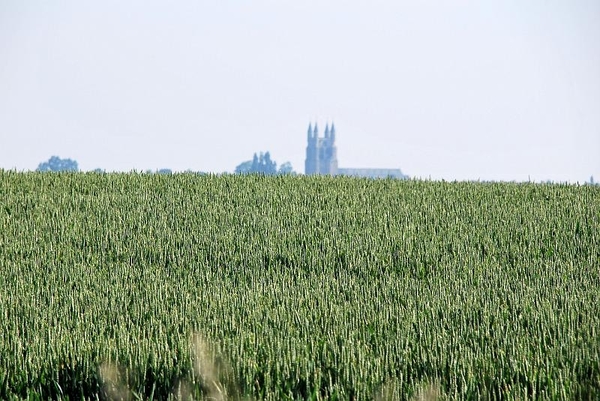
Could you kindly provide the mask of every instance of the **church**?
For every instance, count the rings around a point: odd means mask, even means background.
[[[325,175],[338,175],[362,177],[373,178],[392,178],[405,179],[409,177],[404,175],[400,169],[370,168],[342,168],[338,167],[337,154],[337,148],[335,143],[336,133],[334,124],[326,124],[324,136],[320,138],[317,123],[313,126],[309,122],[307,137],[308,144],[306,149],[305,170],[305,175],[312,175],[316,174]]]

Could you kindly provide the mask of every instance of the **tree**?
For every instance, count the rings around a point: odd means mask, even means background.
[[[293,171],[293,168],[290,162],[289,161],[280,165],[278,172],[278,174],[282,175],[287,174],[293,175],[297,174]]]
[[[236,167],[235,169],[235,173],[238,174],[249,174],[251,171],[253,163],[253,162],[249,160],[244,162],[243,162]]]
[[[36,171],[46,172],[51,171],[78,171],[78,166],[77,162],[71,159],[62,159],[57,156],[53,156],[47,161],[39,164]]]
[[[260,162],[260,172],[264,173],[266,175],[273,175],[277,173],[277,171],[276,162],[272,161],[270,155],[268,151],[263,155],[262,151],[259,158]]]
[[[266,153],[254,154],[252,160],[245,161],[238,165],[235,169],[235,173],[240,174],[248,174],[255,173],[267,175],[273,175],[278,174],[277,167],[277,163],[271,159],[270,153],[267,151]]]

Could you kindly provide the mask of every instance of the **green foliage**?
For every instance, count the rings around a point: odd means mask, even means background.
[[[278,170],[278,174],[292,174],[292,175],[296,174],[293,169],[293,167],[290,162],[283,162],[285,163],[281,164]]]
[[[409,399],[431,382],[448,399],[600,399],[600,188],[593,186],[432,182],[324,177],[239,175],[30,173],[0,172],[0,399],[12,399],[183,398],[214,398],[226,392],[231,400],[247,396],[256,399]]]
[[[40,163],[38,166],[37,171],[43,172],[47,172],[51,171],[55,172],[62,171],[78,171],[78,163],[71,159],[62,159],[57,156],[52,156],[48,161]]]
[[[260,152],[259,156],[255,153],[252,160],[244,161],[235,168],[235,174],[260,174],[264,175],[287,174],[293,175],[295,173],[290,162],[284,162],[277,170],[277,163],[272,160],[269,152],[264,153]]]

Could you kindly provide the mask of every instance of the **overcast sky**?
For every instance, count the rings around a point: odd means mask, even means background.
[[[339,167],[399,168],[412,177],[453,180],[546,180],[584,182],[592,175],[600,182],[600,0],[409,1],[391,0],[356,1],[298,0],[96,1],[44,1],[0,0],[0,169],[32,170],[52,155],[75,159],[82,170],[124,171],[169,168],[178,171],[230,172],[255,152],[268,150],[278,163],[290,161],[296,171],[303,172],[308,122],[318,123],[322,134],[326,123],[336,122]]]

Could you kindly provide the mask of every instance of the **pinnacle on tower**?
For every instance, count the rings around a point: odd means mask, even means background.
[[[327,123],[326,125],[324,134],[325,138],[328,138],[329,136],[329,127]]]
[[[310,139],[312,138],[312,127],[310,122],[309,124],[308,130],[307,134],[309,140]]]
[[[335,127],[333,122],[332,122],[330,130],[330,134],[332,141],[335,141]]]
[[[318,130],[317,123],[315,123],[313,131],[313,134],[315,138],[318,138]]]

